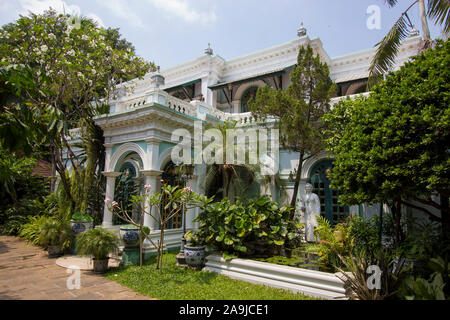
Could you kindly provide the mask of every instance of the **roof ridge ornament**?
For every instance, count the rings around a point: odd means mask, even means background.
[[[421,35],[420,34],[419,30],[416,29],[414,25],[413,24],[411,31],[409,33],[409,37],[413,37]]]
[[[153,73],[150,79],[151,79],[151,84],[154,89],[159,90],[159,87],[165,84],[165,80],[164,76],[160,73],[160,66],[157,66],[156,68],[156,72]]]
[[[303,22],[302,21],[300,27],[297,31],[297,33],[298,37],[302,37],[306,36],[307,32],[307,29],[303,26]]]
[[[212,56],[213,54],[213,50],[210,45],[210,43],[208,43],[208,48],[204,50],[204,53],[207,55]]]

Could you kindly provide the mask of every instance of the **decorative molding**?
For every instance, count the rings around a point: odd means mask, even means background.
[[[133,152],[137,153],[141,159],[143,164],[143,169],[147,168],[146,167],[146,152],[137,144],[133,142],[129,142],[122,145],[115,151],[114,155],[112,155],[109,166],[109,169],[111,172],[114,171],[119,161],[126,153]]]

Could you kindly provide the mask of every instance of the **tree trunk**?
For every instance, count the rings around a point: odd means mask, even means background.
[[[440,195],[441,213],[442,225],[442,229],[443,235],[445,240],[450,240],[450,215],[449,200],[448,196],[445,195],[441,193]]]
[[[400,200],[396,199],[394,200],[393,201],[392,210],[392,214],[394,222],[395,232],[394,246],[396,247],[400,244],[402,236],[401,225],[401,204]]]
[[[297,196],[298,191],[301,177],[301,173],[303,164],[304,155],[304,151],[301,151],[300,153],[299,164],[297,170],[296,178],[294,188],[293,195],[291,201],[291,206],[295,209],[296,202]]]
[[[419,0],[420,15],[422,26],[422,32],[425,43],[425,49],[429,48],[431,44],[431,37],[427,19],[427,15],[425,5],[425,0]]]

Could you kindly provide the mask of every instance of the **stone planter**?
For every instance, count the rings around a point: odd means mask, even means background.
[[[75,221],[71,220],[71,230],[74,232],[75,236],[83,232],[88,230],[93,229],[93,222],[89,222]]]
[[[109,258],[98,260],[94,258],[93,257],[93,262],[94,272],[97,273],[104,273],[108,270],[108,266]]]
[[[203,267],[205,259],[205,246],[198,247],[186,245],[184,248],[184,254],[187,265],[191,266],[192,267]]]
[[[135,248],[139,247],[139,228],[135,226],[130,225],[121,226],[119,232],[120,238],[125,248]]]
[[[60,256],[62,252],[60,244],[56,246],[48,246],[47,250],[50,258],[55,258]]]

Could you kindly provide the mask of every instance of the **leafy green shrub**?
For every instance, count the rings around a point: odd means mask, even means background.
[[[226,254],[247,255],[252,255],[273,254],[285,244],[287,240],[295,237],[295,231],[302,226],[294,221],[292,212],[289,207],[284,207],[280,208],[276,202],[272,202],[267,196],[257,198],[249,200],[238,199],[233,205],[227,198],[219,202],[209,204],[204,207],[204,210],[194,221],[201,223],[199,229],[196,233],[207,245],[215,249],[222,251]]]
[[[22,225],[20,231],[19,236],[30,242],[34,245],[38,245],[38,238],[41,232],[43,225],[53,219],[53,218],[45,216],[30,216],[32,217],[28,217],[28,222]]]
[[[428,265],[434,272],[427,281],[425,278],[410,276],[403,281],[401,287],[399,294],[399,298],[410,300],[441,300],[450,299],[449,292],[448,283],[450,283],[450,264],[441,257],[430,259]]]
[[[102,260],[107,258],[109,254],[114,252],[118,247],[119,240],[117,236],[114,232],[107,230],[98,228],[86,231],[78,235],[76,241],[76,250],[77,254],[84,255],[91,255],[97,260]]]
[[[92,222],[93,220],[92,216],[89,216],[91,215],[80,212],[78,212],[72,215],[72,220],[78,222]]]
[[[3,233],[9,235],[17,235],[20,231],[23,225],[27,223],[29,218],[30,217],[38,215],[43,211],[44,207],[43,202],[39,199],[22,199],[21,201],[13,205],[6,210],[3,214],[4,218]]]
[[[389,248],[386,249],[379,249],[377,254],[371,256],[367,255],[365,251],[360,251],[355,254],[350,252],[348,256],[337,255],[341,261],[342,267],[336,268],[340,273],[338,276],[344,283],[346,290],[346,294],[350,299],[367,300],[380,300],[393,299],[398,292],[401,285],[408,273],[410,268],[404,268],[405,259],[394,259],[395,252]],[[370,274],[374,275],[374,271],[369,271],[371,266],[377,266],[381,272],[381,277],[379,280],[379,288],[372,288],[368,286],[368,283],[376,284],[376,279],[369,279]]]
[[[349,218],[348,222],[349,232],[352,239],[353,252],[360,252],[367,255],[372,256],[377,252],[381,245],[379,229],[379,222],[380,220],[378,216],[374,216],[371,220],[366,220],[361,217],[353,217]]]
[[[342,266],[342,262],[338,255],[345,256],[349,256],[353,247],[353,243],[347,222],[339,223],[333,229],[327,219],[321,216],[317,217],[318,226],[313,233],[320,239],[320,244],[318,254],[320,261],[329,266],[336,268]]]
[[[74,239],[74,235],[72,231],[69,223],[63,220],[56,219],[52,218],[53,219],[49,219],[42,224],[39,235],[37,239],[37,243],[44,247],[60,245],[62,250],[68,249],[72,244]]]

